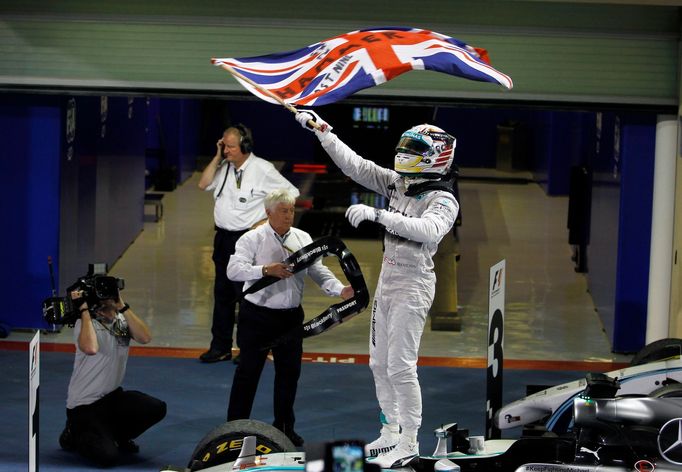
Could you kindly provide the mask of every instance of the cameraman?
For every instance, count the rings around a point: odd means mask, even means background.
[[[65,450],[75,451],[101,466],[110,466],[116,463],[121,453],[139,452],[139,448],[132,440],[166,416],[166,403],[139,391],[125,391],[121,386],[125,373],[131,339],[143,344],[150,342],[151,335],[148,327],[119,296],[115,299],[105,299],[94,301],[81,289],[77,288],[69,293],[80,313],[80,318],[75,322],[74,333],[76,348],[74,366],[68,389],[66,426],[59,439],[61,447]]]

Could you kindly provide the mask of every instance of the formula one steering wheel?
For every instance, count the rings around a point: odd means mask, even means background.
[[[324,237],[292,253],[283,263],[290,265],[292,273],[297,273],[313,264],[318,258],[333,255],[339,259],[340,266],[354,291],[354,296],[337,304],[333,304],[319,315],[305,323],[291,332],[286,334],[274,344],[278,344],[287,339],[298,337],[306,338],[320,334],[350,319],[365,309],[369,303],[369,293],[359,265],[356,259],[340,239],[333,237]],[[243,292],[240,298],[250,293],[254,293],[280,280],[278,277],[266,276],[256,282]]]

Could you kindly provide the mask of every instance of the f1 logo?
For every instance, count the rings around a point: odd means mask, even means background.
[[[493,292],[497,290],[501,287],[503,278],[503,273],[504,269],[500,267],[495,273],[493,278],[493,282],[491,291],[493,291]]]

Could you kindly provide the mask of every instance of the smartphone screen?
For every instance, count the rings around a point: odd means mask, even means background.
[[[362,443],[358,442],[349,441],[347,442],[332,443],[330,446],[331,450],[331,472],[362,472],[364,469],[364,448]]]

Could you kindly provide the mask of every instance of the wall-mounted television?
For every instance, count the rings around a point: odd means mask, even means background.
[[[353,114],[352,117],[353,128],[368,128],[387,129],[389,126],[389,107],[357,106],[352,109]]]

